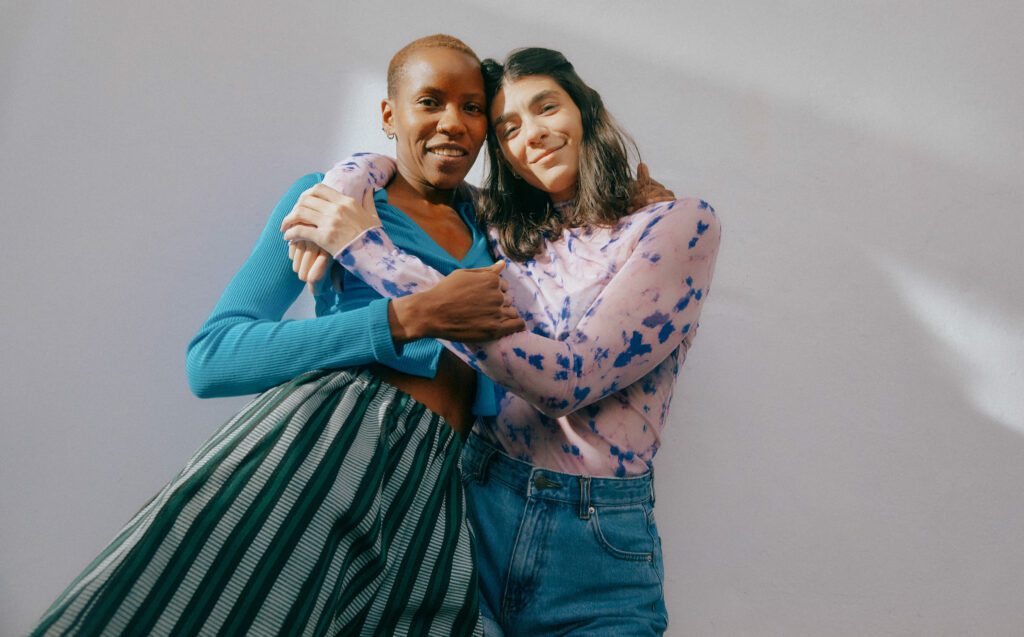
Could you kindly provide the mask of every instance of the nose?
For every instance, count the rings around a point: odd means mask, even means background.
[[[533,118],[531,118],[523,121],[522,126],[526,141],[528,145],[535,146],[540,145],[549,134],[548,128],[540,122]]]
[[[466,132],[467,128],[463,119],[463,113],[457,105],[449,105],[442,113],[437,125],[437,130],[441,133],[453,138],[460,136]]]

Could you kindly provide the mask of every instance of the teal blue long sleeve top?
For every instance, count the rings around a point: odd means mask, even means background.
[[[350,367],[376,362],[406,373],[431,378],[435,375],[442,346],[435,339],[420,339],[396,348],[391,336],[388,315],[388,301],[353,274],[339,269],[317,287],[315,319],[281,320],[306,285],[294,274],[279,225],[304,191],[323,180],[322,172],[300,177],[278,202],[249,257],[228,285],[208,319],[187,347],[186,368],[190,388],[197,397],[216,397],[259,393],[311,370]],[[472,232],[472,246],[463,259],[457,260],[442,249],[430,236],[400,210],[388,204],[386,191],[380,190],[374,198],[382,223],[394,243],[446,275],[458,268],[484,267],[493,263],[485,235],[477,226],[472,201],[456,201],[455,208]],[[496,413],[494,385],[479,372],[474,413],[489,416]]]

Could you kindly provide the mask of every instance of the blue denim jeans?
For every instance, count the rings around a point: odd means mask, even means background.
[[[485,635],[530,636],[556,635],[621,637],[661,635],[668,625],[663,593],[663,567],[661,545],[653,515],[654,499],[652,474],[629,478],[602,478],[573,475],[537,468],[504,454],[472,434],[464,448],[462,462],[469,517],[475,533]]]

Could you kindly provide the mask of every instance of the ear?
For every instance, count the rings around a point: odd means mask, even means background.
[[[394,114],[391,102],[389,99],[383,99],[381,102],[382,124],[382,128],[386,135],[390,135],[394,134]]]

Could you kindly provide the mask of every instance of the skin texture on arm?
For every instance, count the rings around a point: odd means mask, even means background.
[[[551,417],[565,415],[615,392],[641,378],[681,345],[689,347],[711,279],[722,230],[712,208],[701,200],[687,199],[653,205],[619,222],[635,243],[630,255],[587,310],[575,327],[557,339],[525,331],[493,342],[472,344],[443,343],[464,361],[523,398]],[[385,296],[396,298],[431,288],[444,278],[417,258],[398,249],[380,228],[369,228],[336,255],[341,264]]]
[[[397,169],[395,162],[389,157],[372,153],[355,153],[350,157],[335,164],[324,176],[323,184],[361,201],[375,189],[381,189],[391,180]],[[301,281],[307,282],[309,291],[315,294],[315,287],[318,281],[322,279],[332,261],[332,256],[314,243],[305,241],[289,242],[289,257],[293,262],[293,270]]]
[[[388,319],[388,299],[378,299],[363,307],[336,314],[301,320],[280,320],[301,291],[304,284],[294,275],[288,255],[288,245],[281,239],[280,224],[302,193],[320,182],[320,175],[311,174],[296,181],[275,207],[259,239],[243,266],[228,285],[210,316],[187,347],[186,370],[191,389],[198,397],[213,397],[257,393],[312,370],[365,364],[375,361],[412,373],[433,374],[440,346],[432,345],[404,351],[402,358],[396,353]]]

